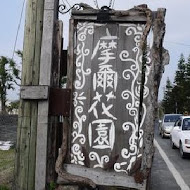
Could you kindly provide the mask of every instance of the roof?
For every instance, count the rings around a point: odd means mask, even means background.
[[[181,115],[182,117],[182,114],[164,114],[164,116],[175,115]]]
[[[181,116],[182,119],[189,118],[190,118],[190,115],[186,116]]]

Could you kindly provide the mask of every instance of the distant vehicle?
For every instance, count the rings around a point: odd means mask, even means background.
[[[181,116],[176,122],[171,132],[170,140],[172,148],[176,148],[175,147],[179,148],[181,157],[184,158],[188,152],[190,155],[190,116]]]
[[[170,137],[170,134],[173,127],[176,121],[178,120],[181,115],[182,114],[165,114],[162,121],[160,121],[159,128],[159,133],[162,137],[162,138],[166,137]]]

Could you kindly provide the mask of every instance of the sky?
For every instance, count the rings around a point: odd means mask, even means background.
[[[116,10],[127,10],[137,5],[142,4],[147,4],[151,10],[155,11],[159,8],[166,8],[167,10],[165,19],[166,25],[166,32],[164,40],[164,48],[168,49],[170,54],[170,61],[169,65],[165,66],[165,71],[162,78],[159,91],[159,100],[163,99],[163,91],[168,77],[173,82],[178,61],[181,53],[183,53],[186,59],[190,53],[190,26],[189,22],[190,16],[190,0],[115,0],[114,7],[112,7]],[[15,40],[20,18],[22,7],[24,0],[0,0],[0,22],[1,26],[0,31],[0,56],[5,56],[12,57]],[[21,49],[22,51],[24,34],[25,13],[24,11],[23,15],[16,46],[16,50]],[[70,15],[69,13],[59,17],[63,22],[64,26],[64,47],[67,48],[68,38],[68,23]],[[9,92],[8,97],[9,100],[13,100],[18,99],[18,90],[13,92]],[[60,4],[63,2],[69,6],[67,2],[72,6],[73,4],[81,2],[81,0],[60,0]],[[106,5],[108,6],[110,0],[97,0],[99,7]],[[86,3],[90,5],[95,8],[94,0],[82,0],[83,3]]]

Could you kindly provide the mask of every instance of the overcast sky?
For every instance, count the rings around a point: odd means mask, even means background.
[[[160,87],[159,98],[160,100],[163,96],[163,88],[168,77],[173,81],[174,76],[177,68],[177,63],[182,52],[185,56],[187,58],[190,53],[190,26],[189,22],[190,16],[190,0],[115,0],[114,9],[122,10],[126,10],[140,4],[147,4],[151,10],[157,10],[157,8],[167,8],[166,17],[166,32],[164,44],[164,47],[169,50],[170,56],[170,64],[165,67],[165,72],[162,79]],[[0,56],[2,55],[12,57],[13,49],[17,30],[21,12],[23,0],[0,0],[0,22],[1,26],[0,31]],[[22,49],[24,32],[24,20],[25,12],[22,19],[16,49]],[[68,31],[68,20],[70,15],[68,14],[64,16],[60,16],[64,23],[64,39],[65,37],[64,47],[67,47]],[[109,0],[98,0],[99,7],[105,5],[109,5]],[[18,98],[17,92],[13,93],[9,93],[9,99],[12,100]],[[95,7],[94,0],[81,0],[83,2]],[[70,5],[82,2],[80,0],[67,0]],[[63,2],[67,3],[65,0]]]

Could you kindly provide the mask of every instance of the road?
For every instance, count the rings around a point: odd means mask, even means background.
[[[172,149],[170,145],[170,141],[169,138],[162,139],[160,135],[159,137],[158,131],[158,127],[156,125],[155,128],[155,152],[152,169],[151,181],[150,190],[190,190],[190,157],[183,159],[180,157],[179,150],[177,149]]]

